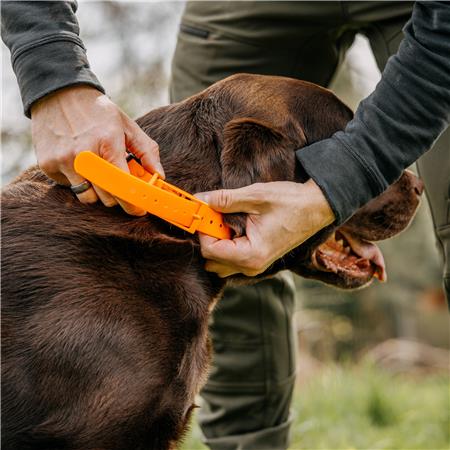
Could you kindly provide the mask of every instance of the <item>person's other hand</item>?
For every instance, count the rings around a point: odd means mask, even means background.
[[[138,126],[105,95],[94,88],[86,85],[80,85],[62,89],[41,99],[34,104],[31,109],[32,125],[32,138],[39,166],[47,175],[58,183],[66,185],[77,185],[85,180],[75,172],[73,166],[75,157],[79,152],[89,150],[125,171],[129,172],[126,160],[126,148],[140,158],[144,167],[151,172],[155,171],[164,177],[164,172],[160,162],[158,144],[147,136]],[[144,211],[117,199],[95,185],[77,196],[82,203],[94,203],[99,199],[109,208],[119,203],[126,212],[133,215],[144,215]]]
[[[258,183],[242,188],[231,190],[221,190],[196,194],[197,197],[206,202],[215,210],[226,213],[244,212],[248,214],[246,225],[246,236],[240,237],[230,240],[218,240],[206,235],[200,235],[201,253],[207,261],[205,269],[216,273],[222,278],[238,273],[253,276],[263,272],[276,260],[334,221],[335,217],[323,193],[312,179],[304,184],[289,182]]]

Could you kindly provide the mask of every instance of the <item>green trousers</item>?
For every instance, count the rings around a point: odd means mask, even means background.
[[[237,72],[279,75],[311,81],[324,86],[329,84],[357,33],[362,33],[368,38],[378,65],[382,71],[390,55],[395,53],[402,38],[402,28],[411,14],[412,2],[210,2],[188,2],[182,19],[172,69],[171,100],[178,101],[200,91],[218,80]],[[208,446],[214,450],[282,450],[288,447],[290,416],[289,411],[295,376],[295,342],[292,331],[292,316],[294,308],[294,293],[284,276],[249,287],[228,289],[215,311],[211,330],[215,355],[209,381],[202,391],[203,403],[199,419]],[[425,182],[440,246],[446,261],[447,292],[450,287],[449,253],[450,249],[450,133],[448,129],[432,150],[418,162],[419,171]]]

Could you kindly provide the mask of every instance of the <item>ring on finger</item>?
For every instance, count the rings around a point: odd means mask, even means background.
[[[83,193],[92,187],[92,185],[88,180],[84,180],[84,181],[80,183],[75,185],[71,185],[70,188],[71,189],[73,193],[78,194],[76,195]]]

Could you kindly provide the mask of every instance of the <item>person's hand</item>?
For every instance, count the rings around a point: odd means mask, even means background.
[[[244,212],[248,213],[246,225],[246,236],[236,238],[232,240],[218,240],[206,235],[200,235],[200,240],[202,255],[207,259],[206,270],[217,273],[222,278],[238,273],[253,276],[263,272],[276,260],[334,221],[335,217],[323,193],[312,179],[304,184],[288,182],[257,183],[240,189],[215,191],[196,194],[197,197],[206,202],[215,210],[226,213]]]
[[[126,148],[140,158],[144,167],[151,172],[157,171],[163,177],[164,172],[160,162],[158,144],[147,136],[131,119],[103,94],[96,89],[85,84],[62,89],[39,100],[31,107],[32,127],[32,138],[39,166],[47,175],[58,183],[73,186],[81,183],[85,180],[74,171],[73,164],[75,157],[79,152],[88,150],[93,152],[125,171],[129,172],[126,160]],[[76,196],[84,203],[94,203],[99,199],[109,208],[119,203],[128,214],[143,215],[144,211],[117,199],[95,185]]]

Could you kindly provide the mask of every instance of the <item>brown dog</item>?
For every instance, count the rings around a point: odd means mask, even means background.
[[[119,208],[109,209],[101,205],[87,206],[80,203],[67,188],[60,187],[35,168],[27,171],[3,191],[2,229],[3,233],[2,268],[3,349],[2,353],[3,449],[8,450],[169,449],[185,430],[195,397],[206,378],[209,355],[207,324],[213,304],[226,282],[205,270],[197,239],[152,216],[140,218],[129,217]],[[345,127],[353,113],[329,91],[312,84],[291,79],[237,74],[182,102],[154,110],[137,122],[158,143],[168,181],[190,192],[239,187],[253,183],[279,180],[306,181],[305,175],[297,165],[294,150],[324,138]],[[407,227],[417,207],[422,186],[411,173],[404,173],[397,183],[354,215],[344,227],[329,226],[274,264],[269,273],[285,269],[347,289],[364,285],[384,272],[381,255],[372,241],[390,237]],[[245,216],[232,214],[226,218],[237,234],[245,233]]]

